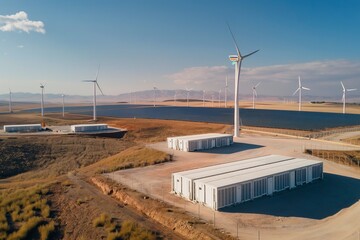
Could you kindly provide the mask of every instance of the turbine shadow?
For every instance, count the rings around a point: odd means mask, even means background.
[[[300,217],[314,219],[323,219],[333,215],[345,208],[349,207],[355,203],[360,199],[360,180],[353,178],[327,173],[324,173],[324,179],[290,190],[277,193],[270,197],[268,196],[257,199],[234,206],[221,209],[219,210],[223,212],[242,213],[249,213],[262,214],[286,217]]]

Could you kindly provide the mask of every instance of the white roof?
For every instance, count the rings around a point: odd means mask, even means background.
[[[300,159],[292,159],[292,160],[261,166],[256,167],[236,172],[236,174],[232,173],[226,174],[213,178],[202,179],[198,181],[217,188],[224,187],[239,183],[274,175],[310,166],[320,164],[323,162],[314,160]]]
[[[41,124],[22,124],[20,125],[4,125],[4,127],[41,127]]]
[[[169,138],[181,140],[196,140],[212,138],[227,137],[232,137],[232,135],[230,134],[211,133],[210,133],[205,134],[191,135],[185,136],[173,137],[169,137]]]
[[[223,137],[232,137],[232,135],[231,134],[215,133],[206,133],[202,134],[191,135],[183,136],[173,137],[169,137],[167,138],[180,139],[202,139],[206,138]]]
[[[106,126],[109,124],[78,124],[76,125],[71,125],[71,127],[84,127],[99,126]]]
[[[270,164],[282,161],[286,161],[295,158],[277,155],[267,155],[267,156],[237,161],[224,164],[215,165],[207,167],[201,168],[175,173],[173,174],[178,174],[184,177],[195,180],[212,176],[216,176],[224,173],[233,172],[241,170],[255,167],[263,165]]]

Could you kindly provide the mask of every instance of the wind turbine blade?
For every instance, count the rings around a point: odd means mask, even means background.
[[[299,75],[298,80],[299,84],[299,88],[301,88],[301,79]]]
[[[356,91],[358,89],[347,89],[348,92],[352,91]]]
[[[260,81],[259,83],[255,85],[255,89],[256,88],[262,83]]]
[[[342,102],[344,102],[345,98],[345,91],[342,96]]]
[[[340,82],[344,91],[345,91],[345,88],[343,82],[342,81]]]
[[[257,93],[255,89],[253,91],[255,96],[257,97]]]
[[[242,57],[242,59],[243,59],[252,55],[259,51],[260,49],[257,50],[252,52]]]
[[[293,97],[300,89],[299,87],[293,94]]]
[[[230,32],[234,43],[236,48],[237,53],[239,58],[242,58],[241,54],[235,39],[233,32],[232,32],[229,24],[227,23],[228,28]]]
[[[305,90],[311,90],[309,88],[303,87],[301,88]]]
[[[98,68],[95,80],[97,81],[100,67],[100,63],[98,66]]]
[[[98,88],[102,94],[103,95],[104,95],[98,83],[97,82],[96,80],[96,84]]]
[[[96,80],[82,80],[82,82],[96,82]]]

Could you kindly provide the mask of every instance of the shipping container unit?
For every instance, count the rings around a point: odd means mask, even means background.
[[[171,137],[167,139],[168,145],[168,147],[174,149],[189,152],[200,150],[210,149],[212,148],[226,146],[233,144],[233,136],[229,134],[225,134],[211,133],[212,134],[191,135],[187,136],[175,137]]]
[[[194,181],[200,179],[222,175],[226,173],[231,173],[246,169],[269,164],[290,160],[295,158],[285,156],[273,155],[266,156],[249,159],[222,164],[215,165],[207,167],[195,169],[174,173],[172,175],[172,192],[188,200],[195,200],[194,191]]]
[[[293,159],[284,162],[280,162],[271,164],[238,171],[236,174],[232,173],[225,174],[216,178],[199,179],[195,181],[195,197],[197,201],[214,210],[255,199],[262,196],[269,195],[287,189],[291,189],[303,184],[311,182],[315,180],[323,178],[323,163],[319,161],[302,159]]]
[[[82,132],[91,132],[107,130],[108,129],[108,125],[106,124],[80,124],[76,125],[71,125],[71,131],[75,133]]]
[[[209,134],[202,134],[182,136],[172,137],[168,137],[167,140],[168,148],[172,149],[179,150],[179,148],[178,141],[176,141],[180,138],[193,137],[199,137],[210,136],[214,135],[211,133],[207,133]]]
[[[4,132],[35,132],[43,130],[41,124],[26,124],[22,125],[4,125]]]

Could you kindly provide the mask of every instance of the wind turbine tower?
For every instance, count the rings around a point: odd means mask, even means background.
[[[235,95],[234,102],[234,137],[239,137],[239,118],[240,120],[239,111],[239,103],[238,105],[239,98],[238,93],[239,95],[239,84],[241,68],[242,61],[246,58],[254,54],[260,50],[257,50],[246,55],[241,55],[240,51],[237,44],[234,36],[229,25],[228,24],[228,28],[232,37],[236,49],[237,55],[230,55],[229,58],[231,62],[235,65],[235,92],[234,97]]]
[[[339,83],[341,83],[343,90],[342,100],[343,104],[343,114],[347,113],[346,112],[346,92],[355,91],[358,89],[346,89],[342,81]]]
[[[12,110],[12,93],[10,88],[9,91],[9,113],[10,113],[14,112]]]
[[[298,91],[299,93],[299,100],[298,111],[301,111],[302,107],[301,109],[302,105],[302,90],[306,90],[308,91],[311,89],[302,86],[301,81],[300,75],[298,78],[299,84],[298,88],[297,89],[293,94],[293,97]]]
[[[225,100],[224,98],[225,104],[225,108],[227,108],[227,98],[228,84],[228,77],[226,74],[226,78],[225,91]]]
[[[93,120],[95,121],[97,120],[96,109],[96,94],[97,96],[96,91],[97,87],[100,91],[102,95],[104,95],[98,83],[98,77],[100,66],[99,64],[97,74],[96,73],[96,78],[93,80],[83,80],[83,82],[92,82],[93,84]]]
[[[40,82],[41,94],[41,115],[43,118],[44,114],[44,98],[43,94],[44,96],[44,91],[45,85],[41,83]]]
[[[174,98],[174,105],[176,106],[177,95],[177,91],[175,89]]]
[[[154,101],[153,106],[156,107],[156,91],[158,88],[157,87],[153,87],[154,93]]]
[[[221,88],[219,91],[219,109],[221,106]]]
[[[65,95],[63,93],[62,95],[62,116],[64,119],[64,114],[65,106],[64,102],[65,104],[64,99]]]
[[[205,107],[205,90],[203,90],[203,107]]]
[[[255,98],[257,98],[257,94],[256,89],[260,84],[262,82],[259,82],[259,83],[254,86],[253,85],[252,91],[253,89],[253,109],[255,109]]]
[[[189,97],[190,91],[193,89],[187,89],[189,88],[186,89],[187,95],[187,107],[189,107]]]

